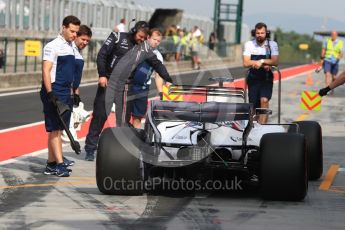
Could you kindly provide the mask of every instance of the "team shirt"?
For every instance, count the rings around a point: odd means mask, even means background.
[[[73,83],[73,88],[75,89],[79,87],[81,81],[83,68],[84,66],[84,60],[81,54],[81,50],[76,46],[75,42],[73,42],[73,45],[75,57],[75,62],[76,66],[75,67],[75,77]]]
[[[53,64],[50,74],[53,91],[58,94],[60,93],[65,94],[70,92],[70,89],[74,80],[76,71],[75,55],[75,51],[71,42],[67,42],[60,34],[58,37],[52,41],[47,44],[44,48],[43,53],[43,60],[52,62]]]
[[[244,47],[243,56],[250,56],[250,60],[270,59],[272,55],[273,56],[278,56],[279,54],[278,46],[276,42],[270,40],[268,43],[267,39],[261,46],[257,43],[256,39],[253,39],[253,40],[246,42]],[[252,67],[249,71],[249,77],[260,80],[268,77],[268,73],[270,76],[269,75],[270,79],[272,74],[273,73],[265,71],[263,68],[257,69],[253,69]]]
[[[132,90],[135,91],[139,91],[148,90],[150,86],[151,82],[151,77],[152,77],[154,73],[153,68],[146,62],[142,62],[144,63],[139,64],[135,72],[131,81],[133,85]],[[153,50],[153,52],[157,57],[157,59],[163,63],[163,58],[160,52],[156,49],[157,50]]]

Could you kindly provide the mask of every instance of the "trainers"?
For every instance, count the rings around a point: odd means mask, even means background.
[[[45,170],[43,173],[46,175],[57,175],[57,166],[56,162],[53,162],[49,163],[47,162]],[[72,171],[72,170],[67,168],[67,166],[65,166],[62,162],[61,166],[62,164],[64,168],[65,167],[68,172],[71,173]]]
[[[63,164],[63,163],[59,164],[56,164],[56,173],[55,175],[59,177],[69,177],[71,173],[71,170],[67,169]]]
[[[49,163],[47,162],[45,170],[43,173],[46,175],[55,175],[56,173],[56,162]]]
[[[63,165],[67,166],[65,167],[73,166],[75,163],[75,161],[67,159],[66,157],[63,157]]]
[[[94,157],[95,159],[94,154],[95,153],[86,153],[85,160],[88,161],[94,161]]]

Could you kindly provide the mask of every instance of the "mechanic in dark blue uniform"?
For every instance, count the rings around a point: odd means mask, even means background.
[[[129,112],[127,118],[128,123],[132,116],[132,123],[133,127],[137,128],[141,128],[141,121],[144,117],[146,113],[147,109],[148,99],[151,82],[151,79],[154,79],[156,84],[159,95],[162,96],[163,87],[164,83],[163,79],[158,74],[154,72],[153,68],[145,61],[137,66],[136,70],[132,74],[130,78],[130,86],[128,94],[128,104]],[[159,29],[154,28],[149,31],[147,41],[154,50],[153,51],[156,55],[159,61],[163,62],[163,57],[161,53],[157,49],[160,43],[162,38],[162,34]]]
[[[72,43],[75,39],[80,25],[80,20],[74,16],[68,16],[63,19],[62,26],[62,31],[57,38],[47,44],[44,48],[43,53],[42,76],[42,87],[40,93],[41,100],[43,104],[43,108],[45,123],[45,127],[48,134],[48,160],[44,174],[55,175],[62,177],[70,176],[70,170],[63,164],[62,143],[61,137],[63,128],[58,116],[56,109],[59,101],[70,106],[72,110],[72,103],[71,96],[72,84],[74,80],[76,68],[75,56]],[[63,114],[63,118],[66,124],[69,125],[70,115],[70,111]]]
[[[254,104],[254,108],[269,108],[269,101],[272,97],[273,81],[273,73],[270,66],[276,66],[278,63],[278,56],[279,54],[277,42],[269,40],[269,32],[265,23],[260,22],[255,25],[255,29],[251,31],[254,39],[245,43],[243,55],[243,66],[251,68],[249,70],[247,79],[248,89],[249,102]],[[258,121],[258,122],[262,124],[267,123],[268,117],[267,115],[260,115]]]
[[[79,30],[77,34],[77,37],[73,43],[73,47],[74,47],[76,67],[75,76],[73,83],[73,102],[75,106],[79,106],[80,101],[81,103],[80,94],[80,90],[79,88],[82,76],[83,69],[84,65],[84,60],[81,54],[82,50],[88,45],[90,41],[92,36],[92,32],[90,28],[89,27],[85,25],[81,25]]]
[[[75,75],[74,80],[72,86],[73,90],[72,94],[73,104],[73,110],[71,116],[70,122],[69,129],[75,141],[78,141],[77,132],[75,128],[75,108],[78,112],[77,106],[78,108],[81,101],[80,94],[80,90],[79,88],[82,76],[84,64],[84,60],[81,54],[82,50],[88,45],[90,41],[92,36],[92,32],[90,28],[86,25],[81,25],[77,34],[77,37],[72,44],[74,49],[75,59]],[[63,131],[62,135],[62,139],[63,143],[71,143],[65,131]],[[74,165],[75,162],[64,157],[64,164],[70,166]]]
[[[97,93],[96,94],[93,107],[93,114],[85,143],[85,148],[86,154],[85,159],[89,161],[94,161],[94,154],[97,148],[99,136],[107,119],[108,114],[105,109],[105,94],[110,76],[114,68],[122,57],[137,44],[143,42],[147,36],[149,28],[147,23],[143,21],[138,21],[129,33],[122,33],[112,32],[101,47],[97,57],[97,67],[99,76]]]

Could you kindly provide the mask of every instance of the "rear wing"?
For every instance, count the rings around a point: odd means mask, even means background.
[[[160,121],[164,120],[177,121],[183,121],[206,122],[211,123],[228,121],[241,120],[250,120],[253,114],[252,113],[253,109],[252,104],[246,103],[236,103],[214,102],[205,102],[201,103],[195,102],[162,101],[151,101],[151,105],[148,111],[148,116],[152,118],[152,121]]]
[[[231,99],[239,99],[242,101],[240,102],[245,102],[245,96],[246,98],[245,90],[242,88],[234,87],[230,87],[208,86],[204,86],[182,85],[177,85],[179,86],[174,85],[169,87],[168,94],[174,96],[180,95],[187,96],[193,96],[202,97],[205,99],[202,101],[222,101],[226,102],[226,101],[230,102],[234,100]]]

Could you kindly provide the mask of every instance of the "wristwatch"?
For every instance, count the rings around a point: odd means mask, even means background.
[[[264,59],[262,59],[260,60],[261,64],[264,64]]]

